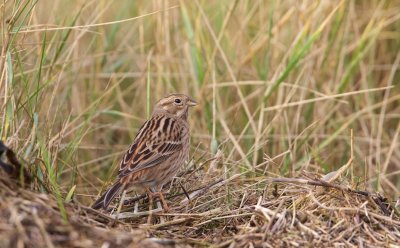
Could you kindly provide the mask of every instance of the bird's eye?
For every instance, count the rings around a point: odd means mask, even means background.
[[[181,100],[177,98],[177,99],[174,100],[175,103],[180,104],[181,102]]]

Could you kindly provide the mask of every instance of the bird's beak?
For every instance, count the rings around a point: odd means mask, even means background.
[[[189,99],[187,103],[187,105],[191,107],[192,106],[196,106],[197,104],[197,102],[190,98]]]

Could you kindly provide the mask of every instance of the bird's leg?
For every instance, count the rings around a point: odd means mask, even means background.
[[[138,211],[138,202],[135,202],[134,211],[132,212],[115,213],[111,215],[112,218],[117,219],[123,219],[132,218],[140,216],[148,216],[148,221],[147,219],[148,224],[151,224],[153,214],[159,212],[164,211],[159,200],[157,198],[156,204],[157,202],[157,209],[153,209],[153,199],[159,195],[156,193],[151,192],[150,189],[147,188],[145,189],[149,198],[149,211]]]
[[[166,201],[162,192],[157,192],[159,193],[156,193],[159,197],[163,205],[163,210],[164,208],[165,212],[169,212],[170,210],[170,209]]]
[[[161,191],[156,191],[152,188],[148,191],[149,197],[159,197],[160,201],[161,200],[163,208],[165,212],[169,212],[170,210],[170,209],[164,197],[164,196]]]
[[[148,189],[145,190],[148,191],[149,201],[149,213],[147,221],[148,224],[151,224],[152,215],[153,201],[153,196],[150,190]]]

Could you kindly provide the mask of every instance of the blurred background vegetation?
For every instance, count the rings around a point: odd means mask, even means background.
[[[39,190],[50,191],[62,201],[74,194],[81,201],[90,204],[106,182],[113,177],[116,165],[142,123],[149,116],[154,102],[168,93],[179,92],[188,94],[200,103],[189,116],[192,132],[191,166],[219,154],[221,163],[211,168],[206,163],[204,172],[214,171],[224,177],[240,172],[244,177],[293,176],[304,170],[315,170],[325,173],[338,169],[351,158],[351,129],[354,135],[353,148],[354,158],[348,183],[399,196],[400,180],[400,151],[399,147],[400,113],[399,63],[400,59],[400,1],[237,1],[151,1],[17,0],[1,2],[1,76],[0,80],[1,112],[1,139],[12,148],[43,184],[37,184]]]

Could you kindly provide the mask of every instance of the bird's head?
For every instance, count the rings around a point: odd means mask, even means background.
[[[154,109],[155,113],[157,111],[166,112],[173,115],[186,119],[187,118],[188,108],[197,105],[197,102],[192,99],[188,96],[184,94],[172,94],[165,97],[158,101]]]

